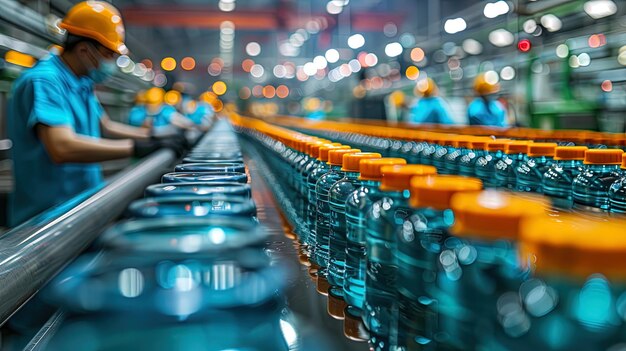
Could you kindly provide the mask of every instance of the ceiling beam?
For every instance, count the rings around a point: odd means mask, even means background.
[[[308,21],[324,17],[331,28],[336,24],[336,17],[325,14],[314,14],[303,16],[286,11],[262,10],[248,11],[242,10],[226,13],[202,6],[179,5],[175,6],[154,6],[130,6],[122,8],[123,18],[127,25],[134,25],[156,27],[190,27],[210,29],[218,29],[223,21],[232,21],[238,30],[279,30],[283,29],[294,31],[305,26]],[[357,31],[381,31],[385,24],[389,22],[400,24],[404,19],[404,14],[396,14],[373,12],[351,13],[352,30]]]

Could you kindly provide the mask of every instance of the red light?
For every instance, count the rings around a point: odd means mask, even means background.
[[[531,45],[532,47],[530,40],[526,39],[523,39],[518,42],[518,49],[523,52],[527,52],[531,50]]]

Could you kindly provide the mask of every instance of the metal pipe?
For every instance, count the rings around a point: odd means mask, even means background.
[[[42,15],[31,9],[13,0],[0,0],[0,7],[3,11],[0,11],[0,19],[12,24],[18,28],[45,39],[49,40],[54,43],[59,44],[63,43],[64,39],[64,35],[60,33],[54,33],[50,31],[46,25],[46,22]]]
[[[4,248],[0,252],[0,326],[4,323],[71,261],[94,241],[107,224],[119,216],[133,199],[141,196],[145,187],[157,181],[164,172],[166,167],[170,167],[175,159],[174,151],[164,149],[153,154],[140,163],[122,172],[96,193],[61,215],[51,217],[47,220],[42,221],[45,216],[37,216],[0,237],[0,247]]]

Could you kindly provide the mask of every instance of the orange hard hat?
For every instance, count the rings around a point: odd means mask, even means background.
[[[69,11],[61,22],[59,26],[73,35],[93,39],[105,47],[119,54],[123,55],[128,54],[128,49],[124,43],[125,37],[125,31],[120,12],[112,5],[103,1],[83,1],[73,6]]]
[[[420,80],[416,85],[415,91],[420,95],[424,97],[430,97],[436,94],[438,90],[438,88],[435,82],[432,78],[425,78],[427,79]]]
[[[486,73],[480,73],[476,78],[474,82],[474,89],[478,95],[488,95],[497,93],[501,89],[498,83],[498,79],[497,74],[493,74],[496,72],[488,72]]]

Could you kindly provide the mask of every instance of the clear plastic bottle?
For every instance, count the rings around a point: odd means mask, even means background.
[[[472,152],[472,145],[471,141],[473,137],[467,136],[459,135],[453,144],[455,148],[453,152],[449,153],[445,156],[445,169],[444,173],[446,174],[459,175],[459,162],[460,158]]]
[[[317,208],[317,218],[315,224],[316,241],[314,250],[315,256],[313,260],[320,266],[318,269],[318,291],[321,286],[326,286],[328,283],[322,280],[326,280],[329,257],[330,227],[330,188],[338,181],[344,178],[345,174],[341,169],[343,162],[343,156],[348,154],[359,153],[361,149],[336,149],[329,150],[328,163],[330,170],[319,178],[316,184]]]
[[[455,152],[458,136],[453,134],[443,134],[439,139],[439,146],[436,150],[432,157],[432,165],[436,167],[438,174],[452,174],[446,166],[446,160],[447,156]]]
[[[468,150],[465,154],[460,156],[457,160],[458,175],[473,177],[477,174],[475,171],[476,167],[475,165],[476,161],[487,153],[487,144],[494,140],[486,137],[476,137],[471,139],[472,149]]]
[[[437,343],[451,349],[460,350],[505,350],[493,346],[497,320],[497,303],[500,297],[516,289],[528,277],[529,271],[519,269],[516,247],[520,224],[525,218],[544,215],[548,208],[548,201],[540,197],[528,195],[521,197],[513,193],[490,190],[484,192],[457,194],[451,198],[451,207],[456,221],[450,229],[451,238],[446,239],[438,259],[437,284],[432,296],[435,301],[433,305],[438,316]]]
[[[439,147],[440,149],[439,140],[442,134],[436,133],[430,133],[425,136],[425,140],[427,143],[421,151],[419,155],[418,160],[420,164],[428,165],[432,165],[433,156],[436,152]]]
[[[349,195],[361,186],[361,182],[359,178],[360,164],[361,160],[378,159],[382,157],[380,153],[350,153],[343,157],[342,171],[345,173],[345,177],[334,183],[330,189],[330,238],[329,242],[330,254],[327,279],[332,289],[338,290],[334,294],[343,297],[343,286],[346,258],[346,201]]]
[[[626,222],[621,220],[601,221],[574,215],[562,215],[558,217],[541,217],[526,221],[522,226],[520,237],[520,260],[532,267],[533,277],[498,301],[498,318],[505,335],[504,349],[516,351],[529,350],[551,350],[558,351],[581,350],[618,350],[626,344],[626,311],[622,308],[626,289],[626,277],[623,270],[626,265],[626,238],[624,234]]]
[[[496,140],[487,143],[486,147],[487,151],[483,156],[477,158],[475,165],[475,176],[481,179],[485,187],[492,188],[497,186],[495,175],[496,169],[495,167],[499,160],[503,158],[506,145],[511,142],[508,140]]]
[[[609,206],[611,213],[620,214],[626,214],[626,153],[622,155],[622,161],[621,168],[622,172],[622,177],[614,182],[611,186],[609,190],[609,198],[610,206]]]
[[[381,167],[382,179],[380,189],[383,195],[379,200],[374,202],[367,212],[366,216],[367,264],[367,272],[365,282],[365,299],[363,317],[364,324],[370,332],[370,340],[376,349],[390,349],[397,345],[397,292],[396,283],[398,266],[395,260],[396,238],[394,234],[396,230],[412,212],[408,203],[410,182],[413,177],[433,175],[437,172],[435,167],[424,165],[396,165]]]
[[[324,174],[328,172],[330,168],[327,163],[329,150],[339,148],[349,149],[349,146],[342,146],[330,144],[325,144],[317,148],[318,156],[316,160],[317,162],[310,171],[307,177],[307,189],[308,187],[306,220],[307,236],[304,248],[310,259],[314,257],[314,250],[316,241],[315,224],[317,217],[317,199],[315,186],[320,177]]]
[[[552,199],[553,206],[559,209],[566,210],[571,209],[573,204],[572,193],[572,185],[575,177],[582,172],[583,167],[583,163],[585,152],[589,149],[585,146],[560,146],[555,149],[554,161],[543,175],[543,193]]]
[[[365,215],[373,203],[382,197],[379,187],[381,183],[382,176],[380,168],[387,165],[399,165],[406,164],[406,160],[399,158],[381,158],[383,159],[362,160],[359,165],[361,186],[349,195],[345,203],[346,219],[346,262],[344,276],[344,298],[348,306],[346,312],[357,318],[361,318],[365,294],[366,256],[366,236]]]
[[[440,332],[433,306],[433,292],[437,276],[437,261],[444,242],[449,237],[448,229],[454,222],[454,215],[450,207],[450,201],[453,195],[460,193],[481,191],[483,182],[476,178],[442,175],[444,176],[417,177],[411,180],[410,197],[411,214],[395,232],[398,247],[395,253],[398,269],[399,339],[399,344],[409,350],[422,349],[427,344],[436,349],[440,346],[436,344],[435,336]]]
[[[553,159],[557,145],[556,143],[535,143],[530,145],[527,160],[519,164],[517,168],[517,190],[521,192],[530,192],[543,193],[543,176],[554,161]]]
[[[608,211],[609,207],[608,195],[609,189],[614,182],[620,178],[620,168],[623,151],[616,149],[590,149],[585,153],[584,166],[583,171],[574,179],[573,186],[573,198],[574,202],[573,209],[578,210],[595,212]]]
[[[496,187],[504,189],[513,190],[516,188],[517,182],[517,168],[519,164],[525,162],[529,149],[529,147],[532,141],[514,141],[505,145],[504,156],[495,164],[495,173]]]

